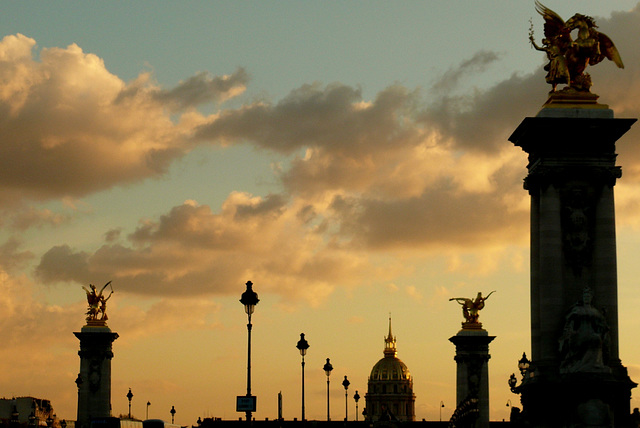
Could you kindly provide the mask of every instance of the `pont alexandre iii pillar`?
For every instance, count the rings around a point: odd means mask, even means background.
[[[86,289],[89,306],[87,314],[86,325],[82,327],[81,331],[73,333],[80,341],[80,372],[76,380],[78,391],[77,419],[76,428],[89,428],[92,419],[97,418],[111,417],[111,359],[113,358],[112,343],[118,338],[118,334],[112,331],[107,325],[106,302],[112,294],[104,297],[103,293],[108,283],[99,291],[91,284],[90,289]]]
[[[630,409],[631,389],[636,386],[629,378],[619,356],[614,184],[621,176],[621,168],[616,165],[616,141],[626,133],[636,119],[616,119],[608,106],[596,102],[597,96],[589,93],[587,97],[571,98],[555,93],[536,116],[525,118],[508,140],[528,153],[528,174],[523,183],[531,198],[530,234],[531,256],[530,296],[531,314],[531,364],[517,390],[521,395],[524,419],[533,427],[602,426],[626,426]]]
[[[454,336],[449,339],[456,346],[456,354],[454,358],[456,362],[456,407],[450,422],[453,426],[464,427],[468,426],[476,428],[489,428],[490,413],[489,398],[488,362],[490,358],[489,347],[495,336],[490,336],[478,320],[479,312],[484,306],[484,302],[491,294],[484,297],[479,293],[475,299],[459,298],[452,298],[461,304],[465,320],[462,324],[462,329]]]

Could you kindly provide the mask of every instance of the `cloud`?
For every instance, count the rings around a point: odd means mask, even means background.
[[[134,342],[142,337],[156,334],[163,337],[174,331],[209,330],[217,328],[218,324],[210,320],[212,314],[219,312],[221,305],[213,301],[199,298],[173,297],[154,301],[147,310],[140,307],[115,303],[106,309],[110,318],[118,320],[118,331],[127,333],[123,337],[123,342]],[[121,290],[116,287],[114,293],[117,297]],[[185,307],[189,308],[185,312]]]
[[[112,229],[105,232],[104,237],[105,242],[110,243],[118,240],[119,239],[122,232],[122,228],[115,228],[117,229]]]
[[[341,219],[341,235],[356,247],[377,250],[412,248],[432,249],[447,247],[478,247],[516,240],[521,241],[526,235],[526,222],[529,214],[523,210],[514,210],[501,196],[499,191],[486,194],[482,193],[458,192],[454,187],[442,184],[440,188],[433,188],[418,197],[395,200],[385,200],[369,198],[336,198],[331,206]]]
[[[41,259],[36,271],[39,279],[45,283],[66,282],[70,281],[85,284],[98,278],[111,279],[123,292],[159,296],[190,296],[235,293],[238,285],[249,279],[260,278],[261,288],[293,300],[302,299],[318,305],[332,291],[336,284],[359,284],[370,275],[381,275],[380,269],[372,268],[359,253],[332,248],[322,235],[314,233],[315,225],[297,214],[303,207],[295,203],[287,204],[286,209],[278,196],[261,198],[238,192],[230,195],[223,205],[220,213],[215,213],[207,206],[188,201],[155,220],[144,220],[128,238],[128,243],[108,242],[92,253],[77,251],[65,244],[50,249]]]
[[[21,244],[20,240],[15,237],[10,237],[4,244],[0,245],[0,272],[4,273],[13,271],[25,267],[26,263],[34,258],[34,254],[29,251],[19,251]]]
[[[485,71],[488,65],[492,64],[500,58],[497,52],[487,51],[482,50],[474,54],[472,58],[464,61],[457,67],[450,69],[439,78],[432,86],[432,90],[438,93],[454,90],[461,78],[469,75],[481,73]]]
[[[410,285],[412,286],[406,286],[405,289],[406,294],[414,301],[419,303],[422,302],[423,298],[423,294],[418,290],[416,286]]]
[[[231,193],[217,214],[208,206],[189,200],[156,219],[146,219],[122,242],[117,228],[106,232],[104,245],[92,252],[79,251],[66,244],[52,248],[41,259],[35,271],[44,283],[71,281],[86,283],[98,277],[121,283],[124,292],[160,296],[179,295],[226,294],[248,279],[260,276],[265,288],[290,300],[305,299],[317,305],[337,286],[390,278],[399,271],[389,261],[377,265],[376,254],[391,254],[395,251],[429,251],[446,244],[450,248],[500,246],[526,236],[526,195],[520,186],[524,171],[524,155],[507,142],[508,132],[518,123],[508,115],[497,118],[474,150],[464,150],[469,144],[461,141],[461,127],[487,122],[492,110],[508,111],[501,98],[519,86],[526,87],[533,77],[515,77],[473,97],[465,108],[446,110],[446,119],[433,113],[443,98],[426,107],[417,92],[394,84],[380,92],[372,101],[363,100],[359,90],[341,84],[300,86],[277,104],[258,103],[213,114],[196,130],[197,139],[231,144],[248,143],[294,158],[280,173],[284,192],[260,197],[241,192]],[[303,149],[306,155],[296,156]]]
[[[12,216],[11,227],[16,230],[23,231],[33,227],[54,226],[58,226],[70,220],[70,215],[65,215],[53,212],[49,209],[39,209],[34,206],[14,211]]]
[[[402,127],[402,117],[411,113],[417,94],[399,86],[393,86],[381,91],[373,102],[363,102],[361,90],[337,83],[323,87],[317,83],[303,85],[274,105],[263,102],[251,104],[235,110],[226,110],[214,116],[197,130],[195,138],[226,142],[248,141],[260,147],[288,155],[301,148],[317,147],[335,154],[362,154],[376,147],[401,145],[420,131],[410,126]]]
[[[165,173],[169,164],[193,148],[193,144],[187,137],[199,116],[186,111],[207,102],[221,102],[242,92],[247,82],[247,74],[241,68],[230,76],[213,77],[201,72],[170,89],[163,89],[154,84],[148,74],[142,74],[129,85],[107,70],[102,59],[73,44],[65,48],[47,48],[40,51],[38,60],[34,59],[35,40],[18,34],[4,37],[0,43],[0,201],[5,208],[29,199],[39,201],[70,196],[80,197],[121,184],[137,182],[149,177],[156,177]]]
[[[104,232],[105,244],[93,251],[74,249],[69,243],[56,246],[43,255],[36,270],[42,282],[74,281],[84,283],[98,277],[122,282],[124,292],[158,296],[224,294],[253,277],[261,277],[265,288],[290,300],[303,299],[319,303],[337,286],[392,279],[399,271],[388,260],[401,253],[425,257],[445,248],[455,271],[481,276],[497,265],[479,257],[477,262],[457,256],[486,249],[493,259],[501,261],[511,245],[525,245],[528,232],[528,195],[521,187],[526,171],[526,154],[507,140],[524,117],[536,115],[551,88],[545,83],[542,65],[530,74],[514,74],[488,88],[470,90],[458,96],[440,89],[455,87],[468,72],[481,73],[499,58],[492,52],[480,52],[443,75],[430,93],[392,84],[367,101],[359,89],[338,83],[303,85],[279,101],[252,103],[233,109],[223,109],[206,117],[194,113],[165,128],[180,134],[167,146],[144,151],[145,160],[156,156],[162,166],[196,144],[206,142],[226,145],[249,144],[282,157],[276,173],[282,184],[281,192],[258,197],[241,191],[232,192],[219,209],[188,200],[156,218],[144,219],[129,233],[124,225]],[[115,90],[109,94],[130,114],[145,106],[186,109],[205,101],[220,101],[244,89],[247,79],[242,69],[229,76],[217,79],[200,73],[169,91],[156,88],[146,75],[127,85],[110,76]],[[599,24],[616,42],[628,67],[624,71],[602,64],[593,68],[594,88],[602,94],[601,100],[626,115],[640,115],[638,100],[639,57],[626,33],[639,35],[640,17],[637,9],[628,14],[616,14]],[[625,177],[631,187],[640,177],[640,152],[633,143],[619,146]],[[623,216],[631,219],[640,207],[640,194],[631,190],[622,193]],[[19,52],[31,52],[28,40],[11,45]],[[70,48],[65,55],[88,60],[89,56]],[[131,125],[126,131],[146,133]],[[206,88],[201,99],[196,88]],[[163,112],[156,117],[170,122]]]
[[[234,97],[244,92],[250,78],[244,69],[240,68],[230,75],[220,76],[212,76],[205,72],[201,72],[179,83],[174,89],[163,89],[150,84],[150,74],[142,74],[130,85],[119,93],[115,101],[115,105],[127,103],[138,97],[148,97],[154,100],[159,104],[169,108],[173,111],[182,111],[197,107],[203,104],[214,102],[219,103]]]
[[[60,281],[66,281],[74,279],[83,284],[92,283],[88,269],[88,254],[85,252],[74,252],[68,244],[53,247],[46,252],[42,257],[35,271],[36,277],[46,283]]]
[[[549,90],[545,84],[542,69],[533,73],[523,76],[516,74],[486,90],[475,90],[471,94],[458,96],[444,96],[433,101],[426,110],[421,119],[426,127],[437,133],[440,139],[451,143],[455,149],[496,155],[506,147],[509,136],[525,116],[535,116],[546,99],[546,94]]]

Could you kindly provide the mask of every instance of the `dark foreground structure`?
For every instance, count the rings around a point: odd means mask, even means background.
[[[514,375],[509,382],[513,392],[520,393],[523,407],[521,423],[529,427],[632,427],[630,407],[631,389],[635,387],[620,359],[619,353],[614,186],[623,173],[616,163],[616,143],[629,129],[636,120],[615,118],[612,110],[597,101],[599,97],[590,92],[591,78],[585,68],[607,59],[623,69],[622,59],[611,39],[599,32],[592,17],[576,14],[565,22],[559,15],[536,1],[536,8],[545,20],[543,46],[538,46],[530,33],[532,47],[547,53],[546,81],[553,86],[549,98],[537,116],[525,118],[508,140],[529,154],[528,173],[523,185],[531,197],[531,363],[521,365],[522,381],[518,386]],[[557,84],[567,84],[562,90],[556,91]]]
[[[383,422],[351,421],[346,422],[342,421],[310,421],[272,420],[263,421],[254,420],[251,425],[256,428],[358,428],[446,428],[450,425],[448,421],[436,422],[438,421],[387,421]],[[195,428],[248,428],[247,421],[238,420],[232,421],[218,420],[207,418]],[[507,422],[499,422],[490,422],[490,428],[506,428],[514,425]]]
[[[636,386],[629,378],[619,356],[615,219],[613,186],[621,175],[621,168],[615,165],[615,143],[634,123],[636,119],[614,119],[612,111],[603,105],[576,100],[564,103],[562,97],[553,97],[536,117],[525,118],[509,140],[529,154],[528,175],[525,180],[525,187],[531,195],[531,308],[532,362],[516,392],[522,393],[523,417],[532,427],[600,426],[630,426],[630,407],[631,389]],[[561,414],[549,410],[564,408]]]

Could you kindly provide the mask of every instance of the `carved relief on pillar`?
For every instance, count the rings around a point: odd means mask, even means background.
[[[593,241],[595,222],[596,195],[593,187],[580,183],[567,183],[560,191],[561,209],[562,241],[564,255],[567,263],[572,269],[576,276],[580,276],[582,269],[591,265],[593,250]]]
[[[109,360],[113,358],[114,354],[110,349],[101,350],[94,349],[90,350],[80,350],[78,353],[82,360],[88,361],[88,379],[86,379],[89,383],[89,388],[93,393],[100,389],[102,378],[102,366],[105,360]]]
[[[611,369],[608,365],[609,359],[608,351],[609,339],[609,327],[603,314],[591,304],[592,296],[589,287],[585,287],[582,298],[572,308],[566,316],[564,330],[559,342],[559,347],[561,360],[560,373],[611,373]]]
[[[562,234],[562,245],[565,263],[572,269],[575,276],[580,276],[583,270],[591,265],[593,253],[593,243],[596,220],[596,211],[603,189],[613,187],[617,179],[621,177],[621,168],[616,166],[603,167],[605,166],[577,167],[567,166],[561,167],[540,165],[530,168],[529,175],[525,178],[524,187],[533,195],[541,195],[552,186],[557,190],[560,200],[560,218]]]

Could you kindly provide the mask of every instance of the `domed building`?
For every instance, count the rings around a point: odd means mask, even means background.
[[[368,381],[368,391],[365,396],[365,416],[367,420],[375,422],[388,420],[407,421],[415,421],[415,396],[413,392],[413,379],[406,365],[397,357],[396,338],[392,335],[391,324],[391,318],[389,318],[389,332],[385,340],[384,357],[373,366]]]

